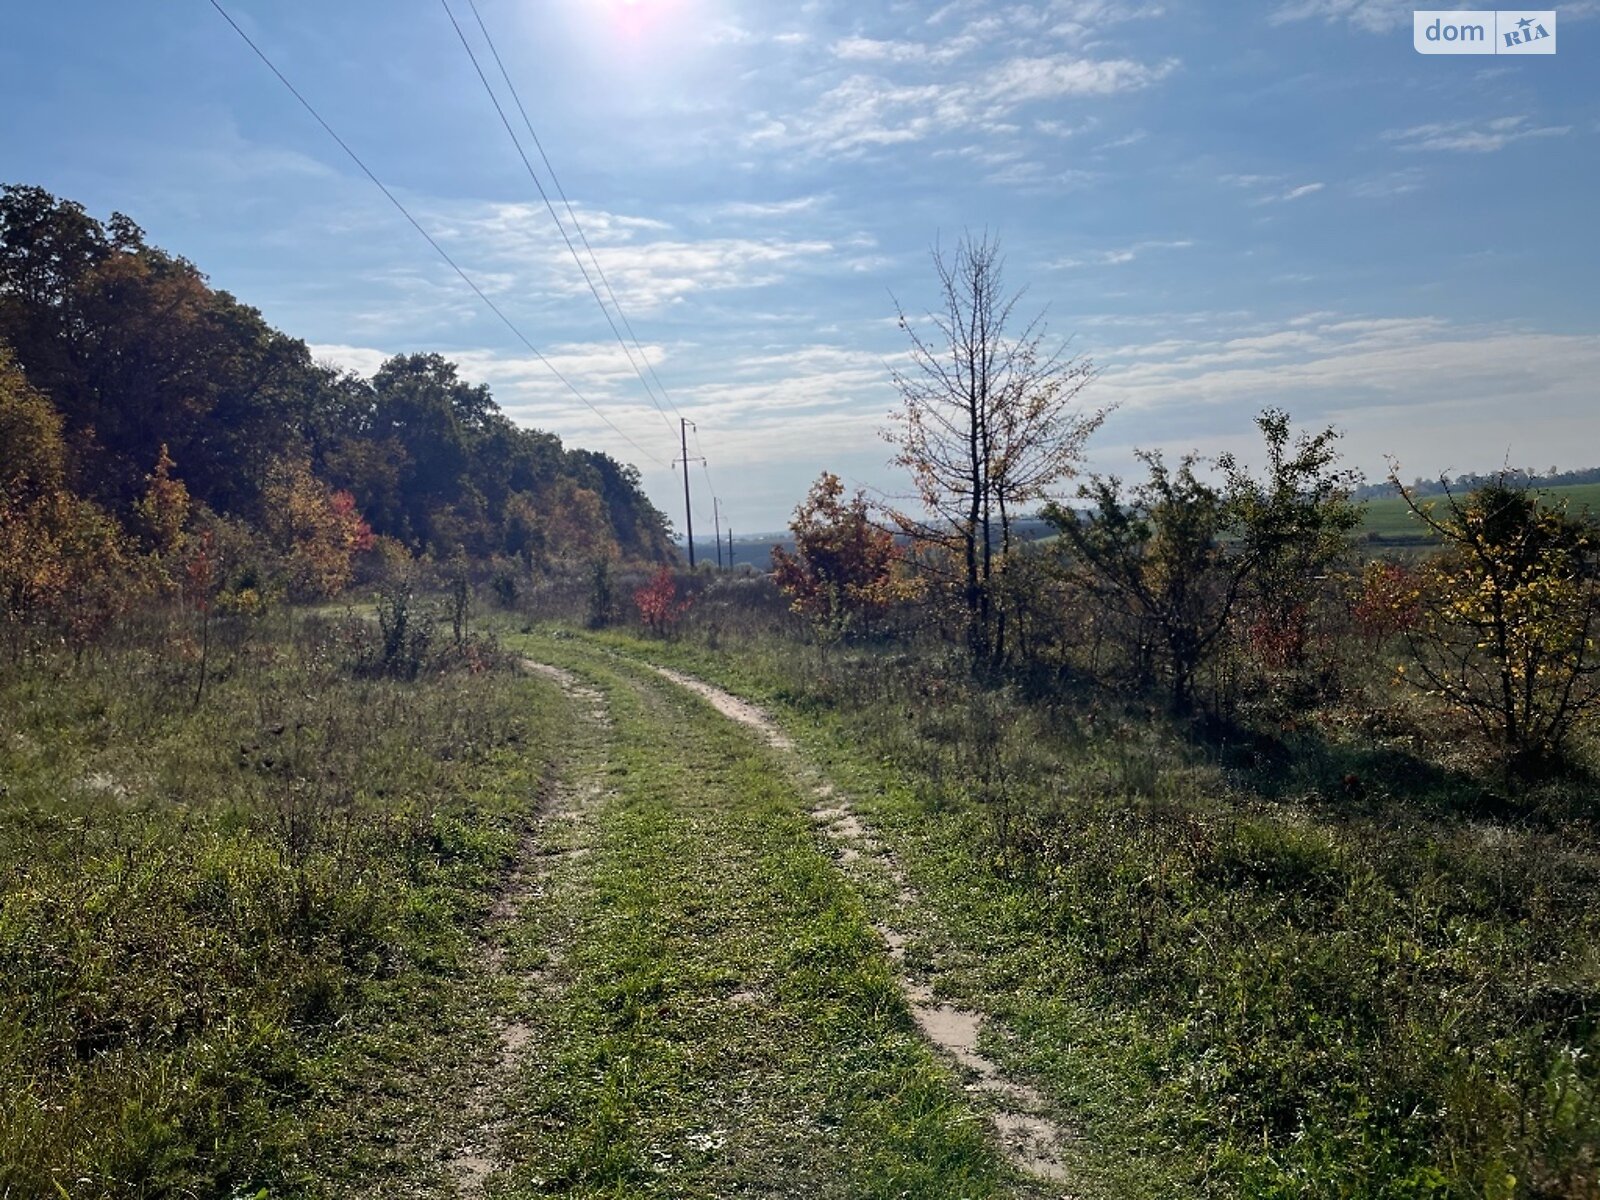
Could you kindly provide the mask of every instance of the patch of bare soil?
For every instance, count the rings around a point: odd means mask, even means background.
[[[759,731],[771,746],[784,750],[794,750],[794,744],[764,711],[734,695],[681,672],[662,667],[652,667],[656,672],[707,700],[715,709],[731,719]]]
[[[911,978],[904,961],[908,935],[884,921],[873,921],[895,967],[901,992],[924,1038],[965,1072],[967,1090],[984,1101],[1002,1151],[1012,1164],[1036,1178],[1058,1185],[1069,1181],[1063,1153],[1073,1136],[1070,1130],[1048,1116],[1046,1099],[1031,1085],[1006,1075],[999,1065],[978,1050],[986,1018],[981,1014],[938,1001],[929,985]],[[898,862],[874,837],[866,824],[829,782],[814,783],[816,802],[810,816],[835,849],[843,870],[860,871],[864,860],[874,863],[898,888],[901,907],[915,911],[919,899]],[[652,667],[658,673],[698,695],[730,719],[757,730],[776,749],[792,753],[796,746],[761,708],[703,681],[668,668]]]

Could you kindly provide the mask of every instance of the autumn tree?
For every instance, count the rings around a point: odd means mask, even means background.
[[[929,333],[897,306],[901,326],[910,338],[910,367],[893,375],[902,401],[885,436],[897,450],[893,462],[910,473],[917,508],[892,514],[900,529],[925,546],[941,547],[953,568],[948,582],[957,599],[967,645],[976,666],[989,669],[1005,661],[1007,609],[997,580],[1012,549],[1013,522],[1025,507],[1050,497],[1080,462],[1085,441],[1104,419],[1105,411],[1080,410],[1076,401],[1094,374],[1091,364],[1049,344],[1042,314],[1021,322],[1016,311],[1022,293],[1006,291],[998,241],[964,236],[950,257],[936,248],[933,257],[940,305],[926,316]]]
[[[78,205],[34,186],[0,185],[0,341],[8,343],[30,386],[48,399],[70,453],[63,459],[61,486],[112,516],[170,571],[174,557],[145,502],[181,486],[191,501],[190,535],[203,515],[262,525],[268,489],[281,500],[280,458],[303,459],[328,494],[346,493],[387,546],[441,558],[550,555],[584,562],[595,552],[660,562],[672,557],[665,520],[644,495],[637,470],[599,453],[567,448],[551,433],[521,427],[497,406],[489,390],[438,354],[403,355],[390,359],[369,379],[313,360],[307,345],[270,327],[256,310],[211,285],[197,265],[149,244],[135,222],[117,213],[100,222]]]
[[[152,472],[147,476],[145,492],[135,506],[137,525],[157,566],[169,585],[177,586],[181,581],[175,573],[185,548],[186,528],[190,520],[192,504],[186,485],[173,473],[176,465],[163,442]]]
[[[836,636],[869,627],[905,590],[896,580],[896,567],[902,557],[891,533],[873,523],[864,490],[847,499],[844,486],[836,474],[823,472],[789,522],[796,543],[793,554],[776,545],[771,552],[776,584],[790,598],[793,611],[809,618],[818,629]]]
[[[618,548],[607,518],[603,500],[597,493],[569,479],[562,479],[555,484],[541,508],[540,526],[544,551],[553,560],[572,563],[597,559],[612,560],[618,558]]]
[[[1505,475],[1463,497],[1446,486],[1440,501],[1421,501],[1390,475],[1411,511],[1445,543],[1443,549],[1416,574],[1415,619],[1405,631],[1418,685],[1473,719],[1514,768],[1535,767],[1558,757],[1579,725],[1600,708],[1600,531],[1592,521],[1569,515],[1564,503],[1544,504],[1525,482]]]
[[[321,599],[337,594],[352,581],[355,555],[371,547],[373,535],[348,492],[332,492],[312,473],[305,459],[283,458],[271,470],[266,487],[262,526],[282,560],[287,590],[293,599]]]
[[[127,606],[137,590],[131,556],[120,527],[104,510],[65,487],[67,456],[62,420],[45,396],[31,386],[5,346],[0,343],[0,443],[7,449],[0,459],[0,620],[8,629],[13,656],[19,653],[32,631],[53,628],[79,645]]]

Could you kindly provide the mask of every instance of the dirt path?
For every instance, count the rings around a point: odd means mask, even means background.
[[[579,821],[599,798],[600,784],[595,777],[558,784],[520,841],[517,859],[491,911],[475,966],[481,983],[491,992],[509,992],[513,998],[543,983],[545,969],[512,969],[506,941],[524,917],[524,910],[542,897],[544,880],[552,857],[585,853],[583,846],[554,847],[546,832],[553,823]],[[511,1005],[500,1006],[494,1019],[493,1040],[498,1052],[493,1059],[473,1062],[473,1077],[465,1089],[464,1120],[445,1161],[445,1173],[459,1197],[475,1200],[486,1196],[490,1177],[512,1165],[502,1142],[510,1119],[502,1102],[520,1068],[536,1030],[507,1013]],[[567,670],[524,658],[519,665],[524,671],[554,681],[595,726],[608,729],[610,720],[604,696]],[[546,947],[547,963],[556,960],[560,947]]]
[[[914,978],[905,961],[906,933],[879,917],[872,922],[895,966],[899,988],[913,1016],[928,1041],[966,1074],[968,1090],[984,1099],[1000,1145],[1009,1161],[1027,1174],[1056,1185],[1070,1180],[1062,1154],[1072,1132],[1048,1116],[1045,1098],[1030,1084],[1007,1076],[998,1065],[978,1050],[985,1021],[983,1015],[938,1001],[930,980]],[[845,797],[803,764],[799,765],[815,798],[811,819],[834,846],[841,866],[847,873],[861,874],[864,862],[876,864],[898,888],[901,908],[914,911],[920,900],[899,864],[873,835]],[[733,694],[679,671],[652,665],[654,671],[707,701],[724,716],[759,732],[772,748],[792,755],[797,748],[766,712]]]

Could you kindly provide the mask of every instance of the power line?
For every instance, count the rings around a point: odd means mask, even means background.
[[[618,427],[597,407],[541,352],[420,223],[394,194],[377,176],[238,24],[218,0],[209,0],[212,6],[323,129],[463,281],[512,333],[564,386],[608,427],[643,456],[659,466],[668,467],[667,463],[647,451]]]
[[[447,0],[440,1],[478,76],[514,146],[528,174],[556,225],[570,254],[583,276],[584,280],[651,402],[671,430],[671,421],[634,358],[633,352],[623,337],[576,249],[527,155],[473,49]]]
[[[468,0],[469,6],[488,46],[502,77],[555,188],[607,294],[657,389],[676,415],[681,415],[641,344],[592,247],[589,242],[571,202],[568,198],[556,172],[532,124],[525,107],[482,17],[475,0]]]

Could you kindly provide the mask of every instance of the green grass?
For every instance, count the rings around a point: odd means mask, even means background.
[[[1401,1197],[1591,1197],[1600,1192],[1600,837],[1587,784],[1571,782],[1511,807],[1470,781],[1415,761],[1379,740],[1310,731],[1292,736],[1271,759],[1199,747],[1153,719],[1090,696],[1026,702],[1011,692],[978,690],[925,658],[757,641],[722,650],[605,636],[617,653],[670,661],[771,704],[827,771],[847,787],[907,868],[925,903],[913,956],[938,965],[943,986],[1011,1031],[992,1046],[995,1057],[1034,1076],[1085,1134],[1082,1173],[1109,1195]]]
[[[357,677],[344,668],[356,630],[277,615],[261,626],[223,628],[202,703],[194,705],[198,667],[191,628],[156,622],[88,655],[7,666],[0,682],[0,1196],[119,1197],[334,1194],[387,1168],[380,1144],[408,1119],[396,1114],[393,1092],[430,1052],[444,1053],[470,1015],[457,987],[478,924],[556,758],[559,701],[552,687],[505,670],[431,669],[413,683]]]
[[[1333,719],[1238,747],[1213,747],[1107,697],[977,688],[928,651],[814,648],[720,629],[723,647],[545,630],[504,640],[580,673],[605,694],[610,722],[489,651],[435,654],[412,683],[374,676],[368,625],[285,616],[222,629],[199,706],[193,630],[176,623],[127,628],[101,650],[5,667],[0,692],[0,1197],[450,1195],[444,1152],[490,1119],[504,1165],[490,1195],[996,1197],[1035,1194],[999,1162],[980,1111],[914,1030],[871,919],[908,932],[907,961],[953,1001],[989,1014],[984,1053],[1038,1085],[1069,1127],[1073,1193],[1085,1197],[1593,1197],[1600,1192],[1600,831],[1591,784],[1572,779],[1515,800],[1416,757],[1402,740]],[[809,824],[807,787],[769,747],[634,660],[676,664],[769,704],[896,854],[921,902],[849,881]],[[485,917],[522,843],[531,853],[527,906],[504,930],[507,974],[484,973]],[[526,1034],[520,1062],[478,1112],[507,1020]],[[580,798],[561,819],[535,820],[541,796]]]

